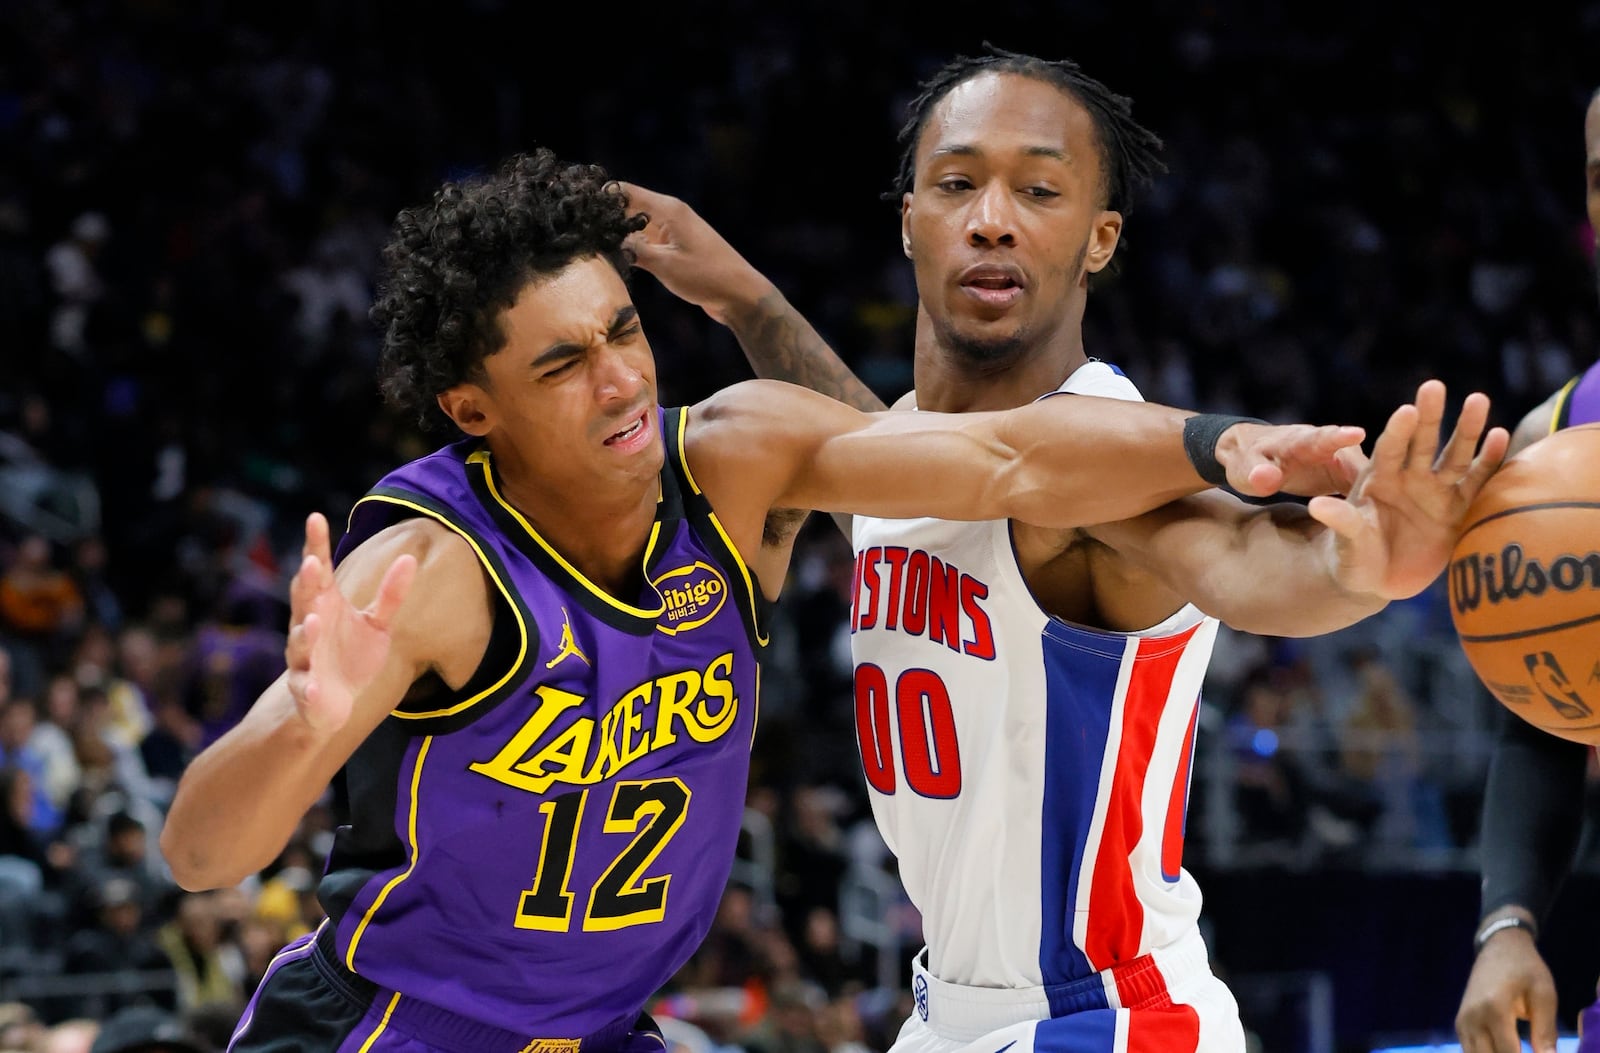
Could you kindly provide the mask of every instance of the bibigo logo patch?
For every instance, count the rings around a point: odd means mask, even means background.
[[[725,602],[728,590],[726,581],[717,569],[703,562],[698,562],[668,571],[651,581],[665,605],[665,612],[657,624],[658,629],[670,635],[696,628],[712,618]]]

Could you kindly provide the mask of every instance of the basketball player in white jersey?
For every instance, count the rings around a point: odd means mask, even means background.
[[[1319,496],[1308,506],[1252,507],[1217,489],[1129,521],[1066,532],[1021,523],[857,518],[845,527],[856,551],[852,633],[858,737],[875,816],[923,922],[926,947],[914,960],[914,1006],[892,1053],[1196,1053],[1240,1053],[1246,1042],[1233,997],[1211,972],[1198,926],[1201,894],[1180,863],[1200,686],[1220,619],[1243,631],[1304,637],[1346,626],[1428,586],[1442,571],[1469,500],[1504,455],[1506,431],[1483,433],[1488,401],[1470,395],[1449,443],[1439,450],[1444,388],[1431,381],[1391,419],[1346,499]],[[1155,137],[1132,121],[1126,102],[1068,64],[998,52],[952,63],[928,82],[903,133],[902,234],[920,296],[913,390],[898,408],[960,412],[1016,406],[1062,392],[1139,399],[1137,390],[1113,365],[1090,358],[1081,338],[1088,278],[1111,262],[1128,196],[1158,168]],[[653,218],[634,246],[640,265],[735,332],[760,373],[810,385],[861,407],[878,404],[784,299],[681,201],[629,186],[630,200]]]

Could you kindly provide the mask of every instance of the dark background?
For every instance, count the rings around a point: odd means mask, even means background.
[[[1117,272],[1090,297],[1087,350],[1117,363],[1156,401],[1288,419],[1380,425],[1427,375],[1495,398],[1494,421],[1509,426],[1595,355],[1593,241],[1583,210],[1583,111],[1600,76],[1600,5],[1305,5],[1017,2],[968,6],[692,1],[651,7],[514,3],[11,2],[0,7],[0,426],[63,478],[89,480],[101,511],[86,530],[108,553],[101,571],[84,576],[77,533],[52,538],[52,559],[111,602],[104,624],[156,626],[172,660],[172,677],[144,691],[155,721],[191,752],[238,712],[199,703],[194,652],[207,626],[282,630],[282,587],[305,512],[319,508],[336,523],[383,470],[424,448],[412,425],[380,407],[371,382],[376,340],[362,313],[386,224],[440,183],[537,144],[689,201],[786,292],[882,396],[908,387],[912,291],[888,191],[900,153],[894,139],[917,82],[952,55],[995,45],[1068,58],[1135,100],[1135,116],[1166,138],[1169,172],[1129,216]],[[1190,834],[1219,969],[1235,977],[1319,970],[1332,977],[1338,1048],[1357,1050],[1380,1034],[1449,1034],[1476,914],[1472,786],[1452,798],[1453,855],[1396,869],[1365,860],[1296,857],[1293,865],[1211,865],[1205,826]],[[664,403],[690,401],[748,373],[732,339],[641,274],[635,290],[660,363]],[[758,746],[757,785],[782,801],[799,785],[831,785],[847,800],[840,823],[864,819],[847,719],[782,717]],[[827,707],[828,677],[798,676],[840,623],[824,579],[834,550],[824,524],[811,524],[787,609],[798,643],[790,698]],[[1545,940],[1569,1025],[1600,975],[1590,874],[1570,885]],[[88,614],[40,634],[0,623],[21,694],[41,694],[52,674],[75,671]],[[73,335],[48,256],[86,212],[101,215],[108,231],[92,261],[99,280]],[[1485,733],[1484,702],[1414,681],[1396,664],[1425,717]],[[1300,1048],[1274,1021],[1296,1011],[1241,998],[1266,1049]],[[31,525],[0,514],[0,569],[15,564]],[[96,826],[108,808],[81,807],[45,838]],[[1467,748],[1466,782],[1478,779],[1486,738]],[[1219,714],[1232,713],[1234,680],[1217,688]]]

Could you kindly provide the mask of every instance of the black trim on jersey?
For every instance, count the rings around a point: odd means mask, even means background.
[[[425,673],[396,711],[405,713],[432,713],[450,708],[455,704],[487,690],[516,662],[520,639],[510,607],[496,588],[496,599],[490,639],[480,664],[463,687],[454,690],[434,672]],[[512,675],[499,690],[455,713],[444,716],[389,717],[409,729],[412,736],[446,734],[466,726],[507,699],[514,690],[526,682],[533,658],[537,656],[537,627],[530,622],[530,641],[528,654],[523,658],[523,675]]]
[[[557,560],[529,534],[527,527],[516,519],[495,493],[486,474],[491,473],[496,488],[502,488],[491,457],[479,467],[470,462],[465,465],[466,476],[474,494],[508,539],[537,569],[561,588],[586,612],[610,626],[631,635],[646,636],[654,632],[660,614],[652,614],[648,617],[637,615],[613,605],[597,594],[594,586],[576,575]],[[670,539],[670,527],[663,524],[659,536],[646,553],[643,568],[646,575],[652,562]],[[657,523],[662,513],[663,501],[658,503]],[[663,490],[668,472],[662,472]]]
[[[733,591],[747,635],[757,655],[764,653],[768,638],[765,631],[770,624],[773,605],[755,584],[754,573],[725,540],[722,530],[711,520],[715,513],[708,499],[693,482],[692,474],[680,456],[680,435],[687,421],[688,407],[674,407],[661,412],[665,425],[666,469],[663,473],[664,491],[670,478],[681,503],[682,515],[714,557]]]
[[[488,583],[494,604],[491,632],[482,660],[460,690],[452,690],[435,676],[431,680],[439,687],[405,697],[386,720],[399,722],[411,736],[449,733],[492,711],[515,693],[532,672],[540,643],[537,623],[515,586],[509,571],[492,545],[445,504],[409,489],[377,486],[358,503],[354,515],[363,511],[389,513],[379,517],[391,523],[423,515],[393,502],[400,501],[425,509],[473,541],[480,559],[494,581]],[[500,687],[457,712],[442,713],[490,689],[499,680]],[[523,643],[517,624],[519,614],[527,642],[519,665],[516,656]]]
[[[396,832],[395,817],[401,813],[400,788],[403,782],[401,768],[416,732],[416,723],[390,718],[385,719],[361,744],[339,772],[348,790],[350,814],[348,824],[337,828],[325,872],[318,886],[317,899],[336,926],[366,883],[378,873],[404,867],[408,861],[407,847]]]

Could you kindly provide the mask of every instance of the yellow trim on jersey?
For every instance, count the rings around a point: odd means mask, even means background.
[[[763,634],[756,602],[756,594],[752,576],[744,558],[717,518],[713,510],[709,515],[710,520],[737,564],[747,590],[751,612],[751,620],[760,643],[764,646],[768,643],[768,637]],[[684,475],[696,495],[703,495],[690,470],[685,450],[685,437],[688,421],[688,407],[681,407],[677,433],[677,444],[679,459]]]
[[[714,512],[710,512],[708,519],[722,539],[736,563],[746,588],[751,612],[751,622],[755,629],[758,642],[763,646],[768,645],[769,639],[761,625],[756,600],[756,592],[752,576],[744,559]]]
[[[702,492],[693,476],[688,463],[685,448],[685,434],[688,421],[688,407],[682,407],[679,411],[680,416],[677,432],[677,445],[680,463],[685,477],[689,483],[694,493],[698,495]]]
[[[760,708],[760,697],[761,665],[758,659],[755,670],[755,695],[753,708],[752,721],[751,748],[753,749],[757,727],[759,722]]]
[[[410,812],[408,822],[408,842],[410,862],[404,871],[390,880],[379,893],[352,935],[346,954],[345,965],[352,972],[358,972],[355,965],[355,953],[366,928],[390,892],[413,873],[417,864],[420,854],[417,842],[417,816],[419,808],[418,800],[421,771],[433,739],[431,735],[423,739],[415,764],[410,787]]]
[[[519,637],[519,649],[516,657],[502,677],[492,685],[475,695],[447,708],[423,712],[414,712],[397,709],[392,710],[390,715],[401,719],[416,720],[450,716],[465,710],[500,689],[520,668],[528,652],[528,634],[526,622],[518,605],[478,542],[464,529],[437,512],[417,503],[386,495],[369,495],[358,501],[356,507],[368,501],[381,501],[405,507],[434,519],[463,538],[473,550],[482,565],[501,593],[517,622]]]
[[[1560,389],[1551,417],[1549,433],[1553,434],[1561,429],[1560,421],[1567,404],[1582,375],[1575,377]]]
[[[392,996],[386,1008],[382,1018],[378,1026],[359,1049],[358,1053],[367,1053],[379,1037],[387,1027],[389,1020],[400,999],[401,995],[397,991]]]
[[[632,616],[654,620],[659,619],[665,612],[664,602],[653,610],[626,604],[595,585],[544,539],[524,516],[501,495],[494,482],[488,449],[479,449],[468,456],[467,462],[482,464],[485,483],[491,495],[500,506],[519,523],[531,538],[574,579],[593,594],[614,608]],[[653,525],[642,562],[646,570],[660,532],[659,519]]]

